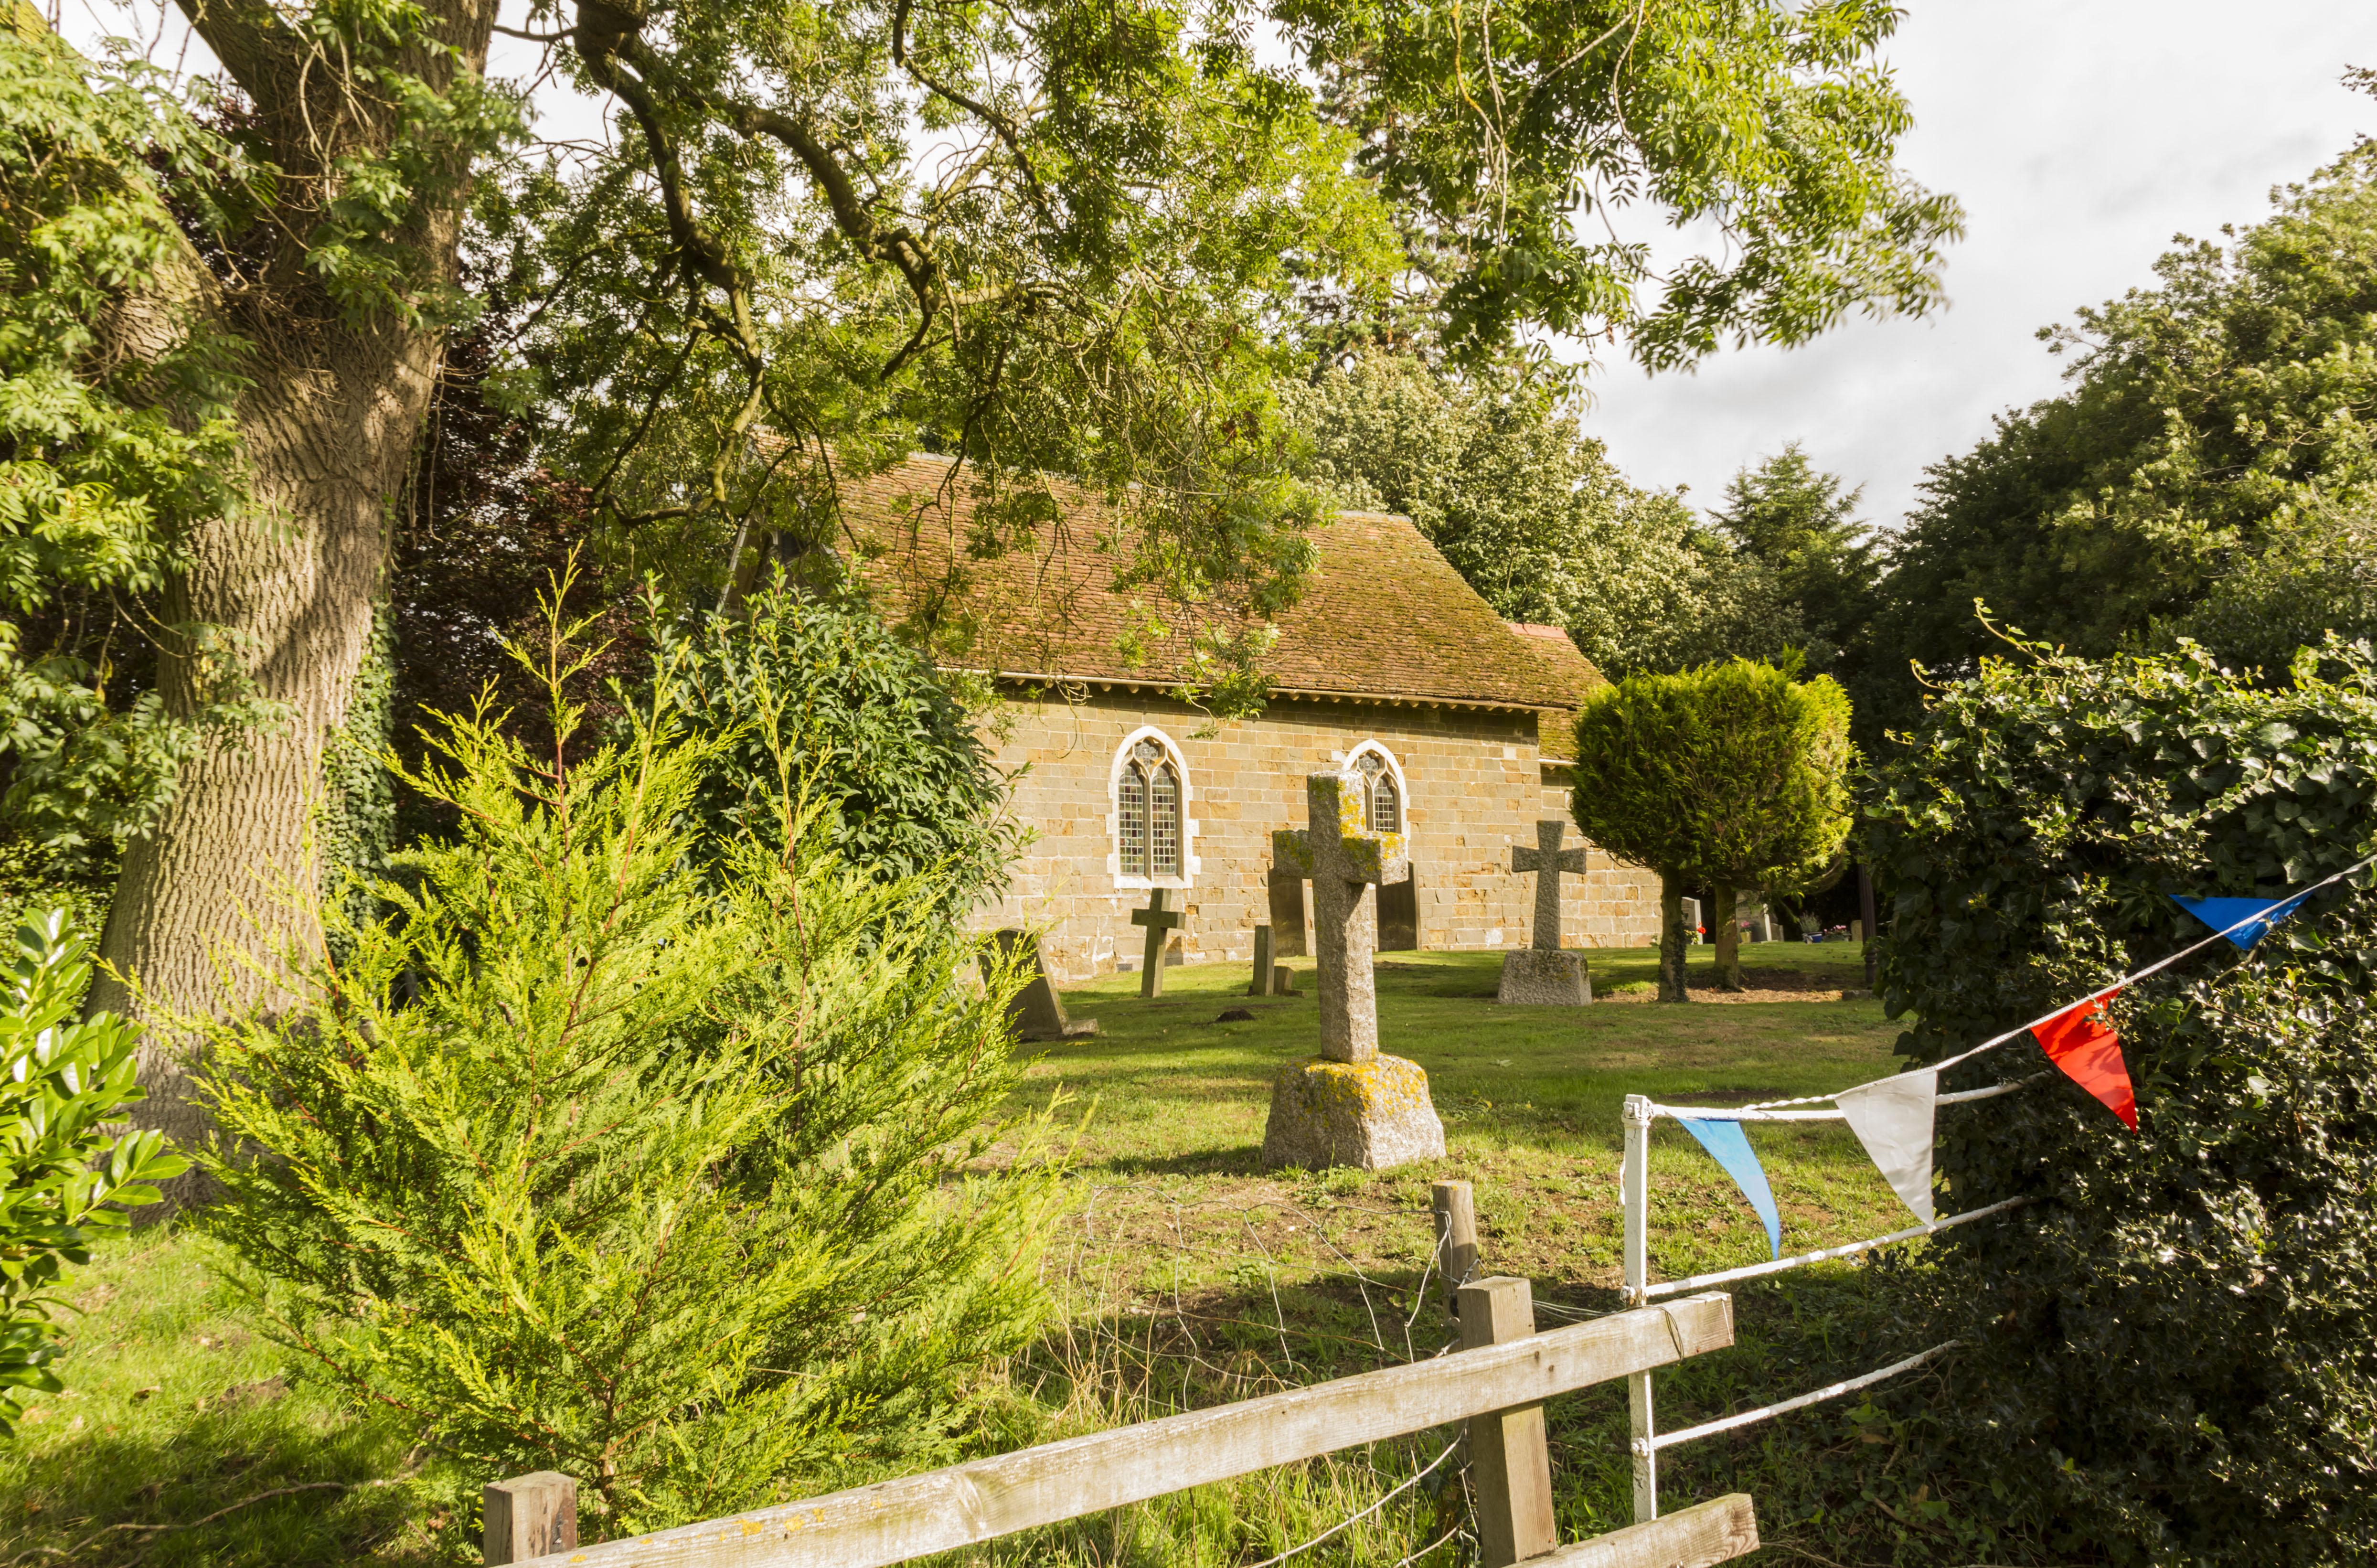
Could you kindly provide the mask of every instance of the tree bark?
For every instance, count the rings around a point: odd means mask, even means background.
[[[281,1003],[293,954],[317,955],[322,942],[312,817],[323,796],[323,748],[344,721],[387,573],[389,522],[429,408],[443,331],[385,307],[362,317],[324,295],[307,263],[301,210],[277,220],[275,254],[233,281],[198,283],[129,308],[125,319],[151,336],[179,312],[203,311],[252,345],[238,414],[250,502],[235,516],[207,523],[189,543],[187,569],[166,589],[167,621],[220,628],[213,645],[167,645],[160,661],[161,693],[172,712],[193,713],[223,660],[234,660],[282,715],[267,727],[212,739],[185,762],[175,792],[152,832],[128,845],[100,953],[124,978],[102,973],[86,1007],[126,1013],[149,1025],[137,1069],[148,1095],[138,1120],[183,1142],[203,1135],[208,1118],[190,1095],[194,1020]],[[335,97],[348,89],[269,6],[230,0],[185,9],[251,101],[284,169],[329,174],[343,150],[382,151],[398,126],[391,114],[344,116]],[[407,66],[436,91],[484,66],[493,0],[433,0],[428,8],[454,54],[412,48]],[[423,284],[452,280],[468,184],[460,180],[420,205],[397,238]],[[321,126],[340,126],[338,146],[317,139]]]
[[[1715,984],[1719,989],[1738,992],[1747,988],[1739,960],[1739,933],[1738,920],[1738,891],[1727,881],[1720,881],[1711,892],[1711,928],[1714,945]]]
[[[1684,882],[1675,873],[1661,872],[1662,932],[1658,976],[1658,1001],[1682,1003],[1691,1000],[1686,984],[1686,959],[1690,939],[1684,924],[1683,912]]]
[[[87,1005],[133,1015],[149,1025],[140,1059],[144,1122],[185,1141],[205,1131],[205,1116],[187,1095],[188,1035],[174,1021],[277,1003],[289,952],[317,953],[321,942],[312,819],[321,796],[323,746],[343,722],[384,581],[389,512],[426,413],[437,345],[432,333],[389,326],[371,334],[329,333],[310,357],[264,370],[242,402],[241,425],[255,504],[250,513],[209,523],[192,543],[190,569],[169,589],[169,621],[225,628],[259,695],[281,704],[285,716],[272,725],[212,740],[185,763],[176,792],[152,833],[128,845],[100,954],[138,987],[102,974]],[[211,649],[168,646],[160,665],[168,707],[186,714],[198,703]]]

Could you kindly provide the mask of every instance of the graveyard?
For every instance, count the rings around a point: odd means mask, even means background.
[[[1067,1011],[1098,1033],[1034,1046],[1021,1097],[1070,1128],[1071,1157],[1048,1264],[1063,1299],[1059,1325],[1033,1356],[1043,1402],[1092,1427],[1153,1412],[1179,1362],[1168,1335],[1204,1338],[1188,1394],[1200,1405],[1402,1361],[1412,1299],[1430,1259],[1429,1180],[1451,1175],[1475,1183],[1482,1254],[1492,1270],[1533,1278],[1545,1325],[1617,1305],[1619,1099],[1629,1091],[1722,1101],[1804,1093],[1886,1069],[1895,1029],[1862,994],[1862,951],[1854,944],[1764,943],[1743,949],[1754,987],[1739,999],[1674,1008],[1646,1002],[1655,959],[1650,949],[1583,950],[1597,1001],[1587,1009],[1500,1005],[1499,952],[1392,953],[1374,969],[1380,1045],[1426,1069],[1449,1145],[1444,1159],[1389,1171],[1268,1171],[1260,1158],[1271,1083],[1283,1065],[1314,1051],[1320,1006],[1310,961],[1288,961],[1297,996],[1248,998],[1246,964],[1175,966],[1153,999],[1126,972],[1064,990]],[[0,1457],[0,1513],[27,1522],[26,1542],[74,1541],[71,1520],[125,1518],[161,1477],[185,1519],[284,1488],[312,1489],[306,1507],[256,1508],[151,1543],[144,1562],[319,1559],[367,1539],[398,1555],[432,1548],[448,1518],[397,1487],[353,1485],[405,1473],[409,1446],[401,1422],[355,1413],[328,1382],[261,1335],[193,1238],[170,1232],[104,1242],[74,1289],[77,1384]],[[1837,1126],[1796,1130],[1761,1143],[1794,1244],[1816,1245],[1884,1229],[1893,1198]],[[1763,1233],[1720,1171],[1679,1135],[1661,1147],[1657,1257],[1670,1274],[1762,1256]],[[1605,1391],[1561,1403],[1554,1432],[1564,1518],[1624,1524],[1623,1397]],[[1675,1408],[1724,1404],[1730,1382],[1803,1379],[1798,1341],[1762,1338],[1762,1323],[1792,1311],[1761,1303],[1857,1290],[1857,1270],[1838,1264],[1781,1294],[1743,1291],[1739,1347],[1675,1377]],[[1292,1526],[1372,1496],[1406,1456],[1390,1446],[1351,1470],[1320,1467],[1292,1483],[1251,1478],[1239,1502],[1247,1528]],[[1135,1385],[1143,1403],[1087,1417],[1046,1380]],[[1713,1453],[1678,1473],[1678,1489],[1728,1490],[1750,1457]],[[1432,1297],[1408,1329],[1427,1354],[1449,1322]],[[1352,1561],[1392,1563],[1412,1543],[1399,1533],[1367,1545]],[[1086,1377],[1066,1344],[1111,1347]],[[1705,947],[1695,949],[1695,981],[1709,978]],[[1834,1430],[1854,1406],[1813,1418]]]

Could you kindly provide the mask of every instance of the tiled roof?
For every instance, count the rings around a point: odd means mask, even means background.
[[[1191,611],[1114,587],[1119,558],[1098,539],[1105,527],[1098,498],[1067,485],[1053,485],[1069,526],[1038,533],[1036,546],[979,560],[968,551],[973,507],[969,480],[942,460],[918,456],[842,488],[844,522],[872,556],[861,571],[897,614],[927,613],[975,628],[976,642],[961,662],[1004,676],[1173,685],[1187,677]],[[1275,692],[1545,710],[1571,708],[1601,677],[1557,628],[1551,631],[1566,652],[1499,618],[1404,517],[1379,513],[1343,513],[1315,532],[1320,564],[1297,603],[1279,619],[1279,638],[1260,663]],[[1175,632],[1149,641],[1136,664],[1121,652],[1126,636],[1152,616]]]
[[[1577,647],[1569,633],[1560,627],[1535,623],[1505,622],[1510,630],[1520,635],[1546,664],[1559,689],[1571,693],[1564,706],[1576,707],[1586,695],[1608,684],[1606,676]]]

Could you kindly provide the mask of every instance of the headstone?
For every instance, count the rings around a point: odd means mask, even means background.
[[[1683,924],[1687,945],[1700,941],[1699,933],[1702,922],[1700,900],[1687,897],[1681,900]]]
[[[1129,922],[1146,928],[1141,970],[1141,997],[1151,999],[1163,993],[1163,971],[1166,964],[1166,952],[1172,929],[1184,924],[1186,914],[1166,909],[1167,890],[1161,888],[1151,889],[1149,905],[1131,914]]]
[[[1770,942],[1775,940],[1772,917],[1762,899],[1750,909],[1747,925],[1749,940],[1759,943]]]
[[[1259,925],[1254,928],[1253,974],[1248,991],[1248,996],[1263,996],[1276,994],[1275,979],[1282,967],[1274,962],[1272,944],[1272,928],[1267,925]]]
[[[1429,1098],[1425,1072],[1414,1062],[1379,1053],[1374,976],[1376,922],[1370,904],[1374,888],[1403,880],[1409,868],[1404,834],[1366,831],[1361,779],[1354,773],[1326,772],[1308,778],[1308,829],[1273,833],[1275,860],[1302,872],[1313,882],[1313,931],[1321,1025],[1320,1058],[1290,1065],[1275,1084],[1264,1146],[1265,1164],[1275,1167],[1382,1168],[1444,1154],[1442,1127]]]
[[[1536,877],[1533,932],[1530,949],[1505,952],[1497,1000],[1506,1005],[1583,1005],[1591,1001],[1589,978],[1582,954],[1562,950],[1561,874],[1583,875],[1588,869],[1585,848],[1564,850],[1559,846],[1568,824],[1559,819],[1537,821],[1537,847],[1512,846],[1511,866],[1514,875],[1534,872]]]
[[[1309,947],[1307,939],[1306,905],[1302,874],[1292,865],[1275,864],[1268,875],[1268,895],[1275,958],[1308,956]]]
[[[1019,1040],[1037,1042],[1092,1036],[1099,1032],[1095,1019],[1069,1020],[1058,992],[1049,977],[1038,942],[1029,932],[1017,928],[1003,928],[991,934],[1001,958],[1011,961],[1018,950],[1029,946],[1031,961],[1029,982],[1009,1001],[1009,1023]],[[984,954],[985,968],[991,966],[988,953]]]
[[[1863,924],[1861,920],[1853,920],[1849,926],[1849,940],[1853,942],[1860,942],[1864,940],[1863,935]]]

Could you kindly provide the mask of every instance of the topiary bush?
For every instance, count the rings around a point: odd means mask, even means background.
[[[962,906],[1001,883],[1015,848],[1015,826],[1000,815],[1005,787],[969,717],[926,656],[898,640],[861,595],[806,592],[781,581],[748,597],[733,614],[707,616],[691,629],[663,630],[655,654],[671,701],[691,729],[727,737],[704,765],[695,801],[699,819],[718,843],[745,832],[772,833],[779,790],[785,789],[827,812],[826,839],[844,860],[888,880],[928,872]]]
[[[2377,1560],[2377,897],[2361,871],[2243,954],[2223,942],[2128,990],[2110,1004],[2140,1107],[2134,1135],[2022,1038],[1952,1071],[1943,1089],[2035,1077],[2022,1092],[1940,1112],[1938,1160],[1957,1212],[2022,1193],[2036,1201],[2013,1218],[1950,1231],[1933,1248],[1933,1333],[1965,1340],[1923,1416],[1934,1467],[1986,1500],[2001,1526],[2116,1564],[2326,1564]],[[2083,661],[2028,646],[1935,693],[1920,728],[1877,779],[1868,844],[1893,899],[1880,953],[1881,989],[1892,1012],[1913,1014],[1899,1051],[1918,1062],[1941,1059],[2209,934],[2170,895],[2274,896],[2346,868],[2369,852],[2377,791],[2377,671],[2370,649],[2331,643],[2282,689],[2256,689],[2191,644],[2168,657]]]
[[[1848,778],[1857,755],[1848,737],[1850,712],[1846,694],[1828,676],[1799,683],[1793,669],[1738,658],[1679,674],[1630,676],[1587,697],[1576,720],[1571,812],[1587,840],[1611,854],[1658,871],[1663,881],[1659,1000],[1686,1002],[1684,889],[1706,881],[1716,892],[1709,924],[1716,934],[1720,984],[1742,989],[1735,920],[1736,889],[1752,885],[1778,894],[1802,892],[1834,866],[1851,826]]]

